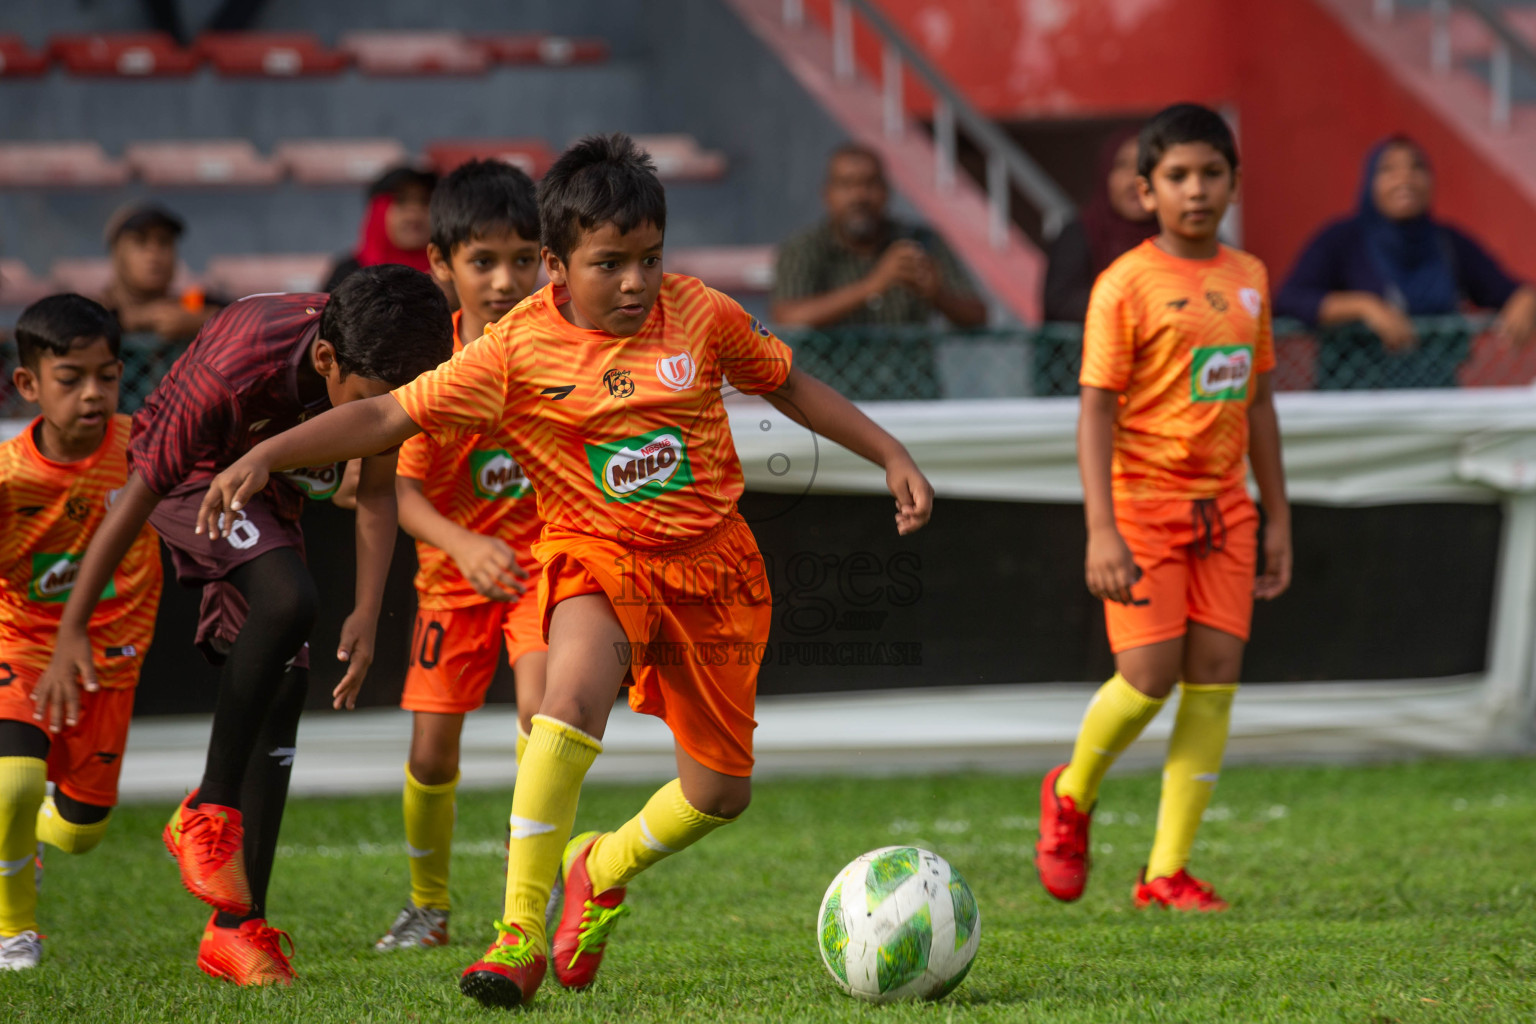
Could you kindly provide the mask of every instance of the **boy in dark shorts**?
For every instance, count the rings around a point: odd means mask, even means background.
[[[132,474],[80,563],[78,582],[61,619],[56,652],[39,689],[49,707],[73,694],[75,675],[94,680],[86,622],[121,555],[147,519],[170,547],[180,582],[206,588],[199,642],[229,639],[203,780],[175,812],[163,835],[189,891],[215,908],[198,954],[201,969],[241,985],[291,981],[285,934],[267,926],[264,906],[307,687],[306,639],[315,619],[318,597],[305,563],[299,518],[304,490],[284,477],[275,479],[213,538],[196,529],[196,512],[209,480],[260,441],[333,406],[385,393],[446,360],[451,353],[451,318],[441,291],[426,274],[386,264],[357,272],[331,294],[262,294],[237,301],[211,320],[135,415],[129,457]],[[337,657],[349,666],[333,695],[335,708],[351,707],[373,657],[375,626],[397,529],[393,449],[365,459],[358,491],[355,608],[342,627]]]

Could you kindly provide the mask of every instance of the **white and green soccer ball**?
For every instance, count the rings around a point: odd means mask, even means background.
[[[907,998],[938,1000],[958,986],[971,968],[979,943],[979,913],[975,898],[965,879],[937,854],[913,846],[895,846],[874,850],[855,859],[837,875],[825,893],[818,917],[818,939],[823,962],[846,993],[861,999],[882,1003]]]

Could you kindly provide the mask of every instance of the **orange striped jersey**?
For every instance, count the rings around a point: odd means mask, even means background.
[[[511,421],[502,420],[492,431],[440,444],[424,433],[414,436],[400,448],[396,473],[422,482],[423,494],[437,511],[456,524],[473,532],[501,539],[512,548],[520,566],[532,573],[537,564],[528,551],[542,529],[532,488],[512,452]],[[461,608],[487,601],[471,586],[447,552],[417,540],[418,571],[415,578],[419,607],[427,609]],[[458,337],[462,310],[453,313],[455,352],[464,348]]]
[[[1270,372],[1275,366],[1266,271],[1259,258],[1223,245],[1214,259],[1202,260],[1176,258],[1148,240],[1119,258],[1099,276],[1092,291],[1084,334],[1081,384],[1122,394],[1114,441],[1113,490],[1116,498],[1209,498],[1245,483],[1249,409],[1256,375]]]
[[[0,659],[45,668],[53,652],[60,618],[73,586],[81,557],[118,491],[125,485],[128,475],[126,456],[132,423],[128,415],[113,416],[102,443],[93,455],[72,463],[56,463],[41,454],[35,436],[42,418],[35,420],[20,434],[0,444],[0,645]],[[115,570],[88,624],[103,686],[133,686],[134,674],[109,672],[113,657],[140,658],[151,644],[162,584],[158,537],[147,523]]]
[[[720,390],[725,379],[737,390],[751,394],[776,390],[788,378],[791,350],[734,301],[688,276],[667,274],[647,321],[633,337],[577,328],[560,314],[552,284],[529,297],[446,363],[392,393],[412,420],[439,443],[507,428],[512,441],[510,452],[534,486],[540,517],[548,524],[642,548],[672,545],[702,535],[733,511],[744,484]]]

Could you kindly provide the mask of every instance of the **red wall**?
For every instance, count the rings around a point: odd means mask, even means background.
[[[1323,223],[1352,209],[1362,157],[1376,139],[1396,131],[1408,132],[1425,144],[1438,173],[1437,214],[1472,231],[1514,270],[1536,281],[1536,207],[1501,173],[1491,168],[1459,131],[1417,100],[1389,69],[1359,47],[1338,20],[1312,0],[1276,0],[1238,4],[1225,0],[971,0],[965,4],[935,0],[878,0],[891,17],[980,108],[999,120],[1100,117],[1155,109],[1172,102],[1195,99],[1237,112],[1245,164],[1244,243],[1269,263],[1274,278],[1285,274],[1305,241]],[[860,46],[865,66],[877,66],[872,39]],[[927,98],[909,89],[910,106],[922,113]],[[825,21],[827,0],[815,0],[807,6]]]

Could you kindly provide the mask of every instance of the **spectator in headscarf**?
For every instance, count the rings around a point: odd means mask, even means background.
[[[368,204],[361,226],[357,248],[351,255],[340,260],[328,276],[322,290],[329,292],[356,269],[383,264],[400,264],[431,273],[426,250],[430,235],[429,201],[437,180],[435,174],[409,167],[400,167],[388,171],[369,187]]]
[[[1454,314],[1468,307],[1498,311],[1494,332],[1509,342],[1524,343],[1536,332],[1536,290],[1512,278],[1484,248],[1462,231],[1431,217],[1433,174],[1425,154],[1415,142],[1399,134],[1379,142],[1366,157],[1355,215],[1328,224],[1308,245],[1274,299],[1274,314],[1299,319],[1314,327],[1361,321],[1375,333],[1388,351],[1403,352],[1414,348],[1419,341],[1410,318]]]
[[[1078,218],[1069,223],[1048,247],[1043,303],[1044,318],[1051,322],[1082,322],[1085,318],[1091,289],[1099,274],[1120,256],[1159,231],[1156,216],[1142,207],[1137,186],[1137,126],[1128,126],[1112,134],[1102,147],[1093,193]]]

